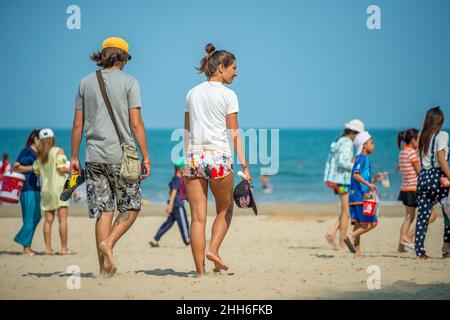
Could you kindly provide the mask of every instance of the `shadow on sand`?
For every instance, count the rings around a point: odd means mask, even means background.
[[[141,270],[135,271],[136,275],[138,273],[143,273],[147,275],[158,276],[166,276],[171,275],[179,277],[193,277],[197,274],[193,271],[189,272],[178,272],[170,268],[168,269],[162,269],[156,268],[158,269],[148,270]]]
[[[24,277],[31,277],[44,278],[48,278],[53,276],[66,277],[74,276],[78,276],[82,278],[96,278],[94,274],[92,273],[66,273],[58,271],[57,272],[45,273],[36,273],[28,272],[22,275]]]
[[[381,289],[367,290],[355,292],[342,292],[331,290],[320,297],[323,299],[335,299],[358,300],[376,300],[380,299],[385,300],[397,300],[401,299],[412,300],[427,300],[431,299],[436,300],[446,300],[450,299],[450,283],[440,283],[418,284],[413,282],[403,281],[402,280],[395,282],[392,286],[384,288],[382,285]]]

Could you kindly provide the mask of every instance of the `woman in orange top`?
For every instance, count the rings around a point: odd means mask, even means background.
[[[414,227],[411,231],[410,228],[415,216],[417,205],[418,207],[416,194],[417,188],[417,180],[421,167],[420,160],[417,154],[419,131],[412,128],[405,131],[399,132],[397,140],[399,149],[401,150],[399,154],[399,163],[398,167],[403,177],[398,198],[404,204],[406,211],[405,218],[400,231],[400,238],[398,248],[398,252],[406,252],[406,248],[414,249],[413,238],[415,232]],[[436,215],[434,211],[430,217],[430,223],[436,219]]]

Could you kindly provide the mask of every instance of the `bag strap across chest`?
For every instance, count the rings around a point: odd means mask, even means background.
[[[97,70],[96,73],[97,78],[102,96],[111,119],[113,124],[120,143],[122,145],[124,141],[122,136],[119,131],[117,125],[113,112],[109,99],[107,95],[104,80],[102,75],[101,70]]]

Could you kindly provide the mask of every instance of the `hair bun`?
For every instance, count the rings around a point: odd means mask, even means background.
[[[205,50],[207,54],[210,54],[215,51],[215,48],[213,44],[210,43],[206,45]]]

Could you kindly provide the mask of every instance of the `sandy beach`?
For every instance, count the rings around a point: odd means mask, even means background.
[[[69,247],[78,253],[72,256],[43,256],[25,257],[21,255],[21,247],[12,241],[21,224],[20,208],[16,206],[0,207],[0,218],[2,229],[0,236],[0,299],[7,299],[450,299],[450,259],[441,259],[443,220],[441,214],[435,223],[431,225],[426,242],[427,252],[432,258],[427,261],[417,261],[413,252],[398,254],[396,250],[399,230],[402,221],[403,206],[386,206],[382,208],[379,227],[362,239],[363,259],[354,259],[352,254],[333,250],[323,238],[324,231],[334,222],[337,204],[260,204],[260,216],[255,216],[248,210],[236,210],[230,230],[221,249],[221,256],[231,268],[226,272],[214,273],[212,263],[206,263],[208,274],[202,278],[194,278],[194,267],[190,248],[183,245],[176,225],[163,237],[159,248],[152,248],[147,244],[165,218],[163,205],[147,204],[133,227],[116,246],[115,254],[119,267],[115,277],[108,279],[97,278],[98,270],[94,237],[94,221],[86,218],[86,208],[82,206],[71,207],[69,222]],[[72,265],[79,266],[81,273],[81,289],[67,289],[67,268]],[[381,273],[381,289],[369,290],[367,286],[368,273],[367,268],[373,265],[379,266]],[[33,249],[39,252],[44,250],[41,219],[33,243]],[[53,242],[55,251],[59,249],[59,239],[56,221],[53,230]],[[208,231],[214,218],[214,206],[210,206],[208,221]]]

